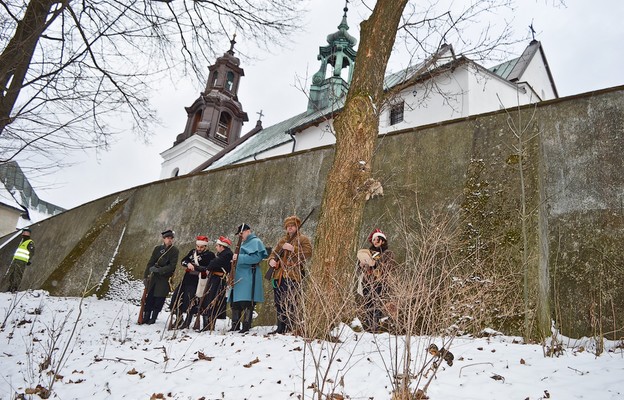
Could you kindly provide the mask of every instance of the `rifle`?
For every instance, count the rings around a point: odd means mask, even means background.
[[[149,288],[151,281],[152,273],[150,273],[148,277],[148,281],[143,290],[142,296],[141,298],[139,314],[137,322],[140,326],[144,323],[143,318],[144,310],[147,296]]]
[[[229,289],[232,289],[235,283],[234,281],[238,256],[239,255],[242,242],[242,235],[239,235],[239,238],[236,245],[234,254],[236,255],[236,259],[235,260],[233,259],[231,263],[231,270],[229,274],[228,273],[227,284]]]
[[[301,228],[309,218],[315,210],[315,206],[312,209],[299,226],[296,233],[285,242],[291,244],[291,243],[297,235],[297,234]],[[264,277],[267,280],[272,280],[273,274],[276,269],[277,268],[270,267],[270,265]],[[275,262],[280,262],[281,258],[282,257],[285,250],[282,247],[279,252],[274,258]]]

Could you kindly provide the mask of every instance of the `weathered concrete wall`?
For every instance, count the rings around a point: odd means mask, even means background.
[[[420,214],[440,212],[458,216],[466,244],[489,256],[492,269],[511,270],[516,290],[508,295],[510,303],[521,299],[525,287],[529,297],[523,309],[499,324],[510,331],[521,332],[523,312],[528,312],[532,332],[545,332],[552,317],[568,335],[577,336],[609,331],[623,326],[624,297],[622,256],[624,187],[620,150],[624,140],[624,87],[509,111],[504,111],[388,135],[380,139],[372,174],[383,183],[385,195],[368,201],[361,233],[362,245],[372,227],[382,227],[388,233],[391,244],[400,256],[404,254],[399,225],[418,226]],[[192,248],[196,234],[206,234],[211,238],[224,234],[231,236],[236,226],[247,221],[268,247],[282,234],[281,220],[294,212],[303,217],[320,202],[334,149],[323,148],[289,156],[162,181],[114,194],[51,218],[32,227],[38,251],[32,268],[21,283],[23,288],[44,288],[57,295],[77,295],[83,290],[89,273],[98,284],[97,293],[104,296],[109,290],[111,276],[121,270],[138,279],[162,229],[171,228],[177,232],[176,244],[184,255]],[[1,274],[5,271],[14,250],[13,244],[0,249]],[[314,214],[303,230],[313,234],[318,214]],[[270,313],[263,313],[264,322],[271,323]],[[527,230],[522,231],[522,214]],[[525,241],[529,251],[522,254]]]

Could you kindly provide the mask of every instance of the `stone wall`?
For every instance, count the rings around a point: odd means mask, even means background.
[[[372,173],[384,186],[384,195],[368,201],[360,239],[364,247],[367,234],[374,227],[382,227],[400,258],[405,256],[404,230],[421,224],[422,216],[442,213],[457,218],[467,249],[477,248],[491,260],[491,272],[512,270],[517,290],[510,294],[510,302],[526,291],[529,297],[518,314],[499,324],[511,332],[522,332],[520,313],[528,313],[532,333],[547,334],[552,318],[570,337],[611,332],[623,327],[624,267],[621,256],[624,245],[624,177],[620,152],[624,144],[624,88],[620,87],[507,111],[502,111],[391,134],[380,138]],[[294,213],[303,216],[319,205],[334,148],[322,148],[253,163],[164,180],[107,196],[56,216],[33,226],[33,237],[37,245],[37,255],[22,283],[22,288],[43,288],[55,295],[80,295],[90,278],[99,297],[111,292],[111,277],[121,271],[138,280],[161,231],[170,227],[177,232],[176,244],[184,255],[192,248],[195,235],[206,234],[212,239],[223,234],[233,237],[234,228],[242,222],[250,224],[267,246],[272,246],[282,232],[281,220]],[[15,245],[0,248],[1,274],[5,272]],[[303,230],[312,235],[319,215],[315,212]],[[263,313],[261,323],[272,323],[272,313]]]

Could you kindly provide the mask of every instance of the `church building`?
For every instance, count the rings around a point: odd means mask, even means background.
[[[241,136],[242,123],[248,120],[236,95],[243,71],[233,51],[234,40],[229,51],[210,68],[210,78],[205,91],[187,111],[188,119],[185,131],[178,136],[173,146],[161,154],[163,158],[161,178],[202,171],[240,163],[282,155],[336,143],[332,123],[335,115],[342,109],[357,60],[356,39],[348,33],[346,6],[337,31],[327,36],[327,45],[319,47],[319,68],[312,78],[307,109],[264,129],[259,120],[255,127]],[[491,68],[485,68],[463,55],[457,55],[450,44],[443,44],[432,56],[401,71],[386,75],[384,86],[389,98],[380,111],[379,134],[383,135],[392,132],[557,98],[558,93],[541,43],[534,38],[520,56]]]

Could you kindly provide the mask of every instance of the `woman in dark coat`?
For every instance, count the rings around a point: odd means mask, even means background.
[[[205,294],[200,306],[200,312],[202,316],[203,324],[201,331],[214,330],[216,319],[226,319],[226,298],[227,276],[230,272],[233,253],[230,248],[232,244],[231,240],[221,235],[216,242],[216,249],[217,255],[204,270],[208,273],[209,279]]]
[[[197,305],[192,303],[195,298],[200,274],[205,275],[205,270],[208,265],[215,257],[214,253],[208,249],[208,238],[205,236],[196,236],[196,248],[192,250],[182,259],[181,264],[186,270],[181,283],[176,289],[172,297],[170,307],[173,314],[172,318],[175,317],[175,321],[172,321],[171,326],[181,328],[188,328],[192,319],[193,310]],[[186,319],[183,319],[183,313],[186,313]]]

